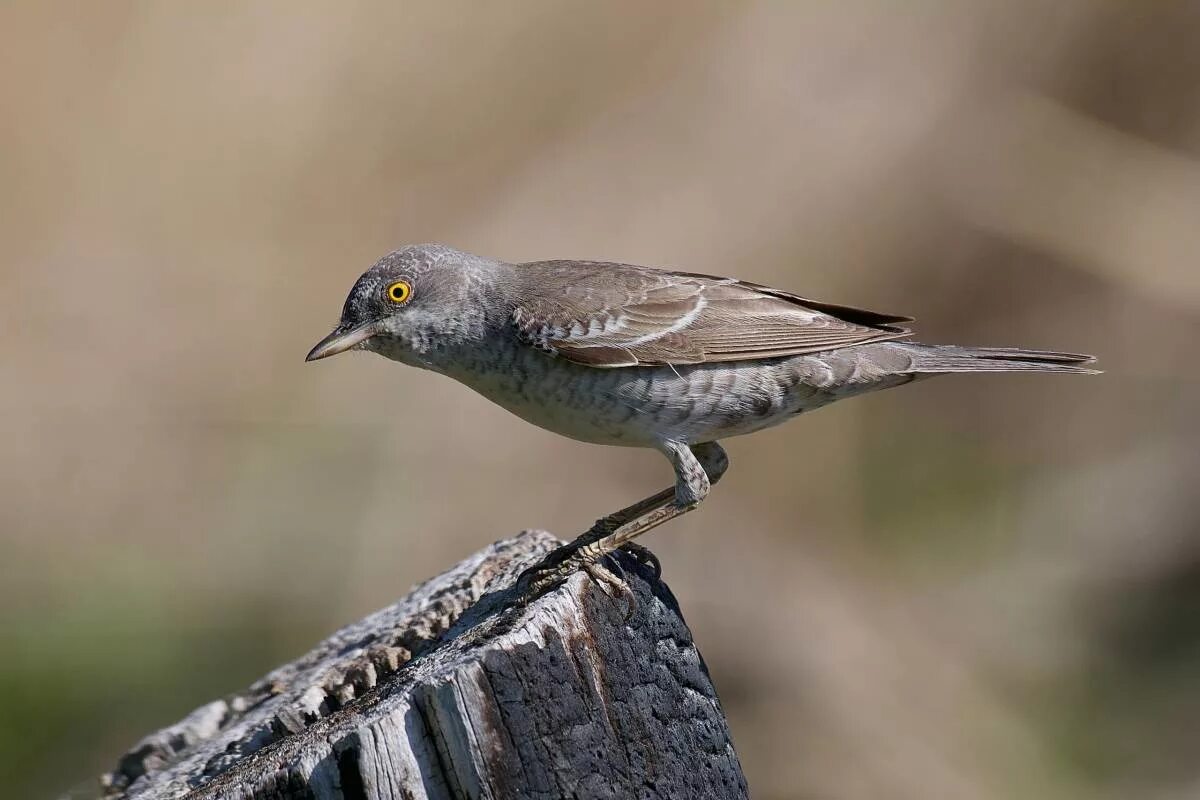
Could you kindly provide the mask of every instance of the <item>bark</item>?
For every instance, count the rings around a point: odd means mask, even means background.
[[[165,798],[296,798],[360,800],[364,798],[740,798],[748,792],[713,685],[671,593],[643,567],[620,556],[631,594],[611,598],[582,573],[525,607],[511,607],[509,588],[519,572],[558,543],[549,533],[530,532],[488,547],[417,588],[399,602],[335,633],[298,660],[276,669],[242,693],[204,705],[178,723],[146,737],[102,781],[105,797],[138,800]]]

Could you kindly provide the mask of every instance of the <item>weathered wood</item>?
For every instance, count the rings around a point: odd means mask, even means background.
[[[506,592],[519,572],[558,543],[549,533],[529,532],[486,548],[440,576],[422,584],[397,603],[335,633],[303,657],[272,672],[242,693],[201,707],[176,724],[144,738],[104,780],[106,797],[130,800],[177,798],[359,800],[366,798],[745,798],[746,787],[713,686],[669,589],[630,559],[622,557],[632,596],[609,598],[583,574],[524,608],[505,608]]]

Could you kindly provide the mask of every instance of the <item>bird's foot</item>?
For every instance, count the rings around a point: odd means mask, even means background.
[[[649,568],[652,572],[655,579],[661,578],[662,570],[661,562],[655,554],[646,547],[634,542],[627,542],[619,548],[630,555],[640,564]]]
[[[605,555],[588,546],[577,546],[572,543],[561,546],[548,554],[541,561],[523,571],[516,581],[516,595],[520,602],[527,603],[562,584],[578,571],[585,571],[609,597],[632,594],[624,579],[600,561]],[[654,564],[658,562],[649,551],[645,551]]]

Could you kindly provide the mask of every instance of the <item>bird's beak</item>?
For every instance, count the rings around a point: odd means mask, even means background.
[[[354,328],[338,327],[314,346],[305,359],[306,363],[342,353],[355,347],[379,332],[373,323],[368,323]]]

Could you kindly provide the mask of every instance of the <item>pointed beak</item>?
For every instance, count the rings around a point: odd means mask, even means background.
[[[340,326],[316,344],[306,356],[305,361],[310,362],[339,354],[351,349],[365,341],[377,333],[377,329],[371,322],[354,328],[347,328]]]

